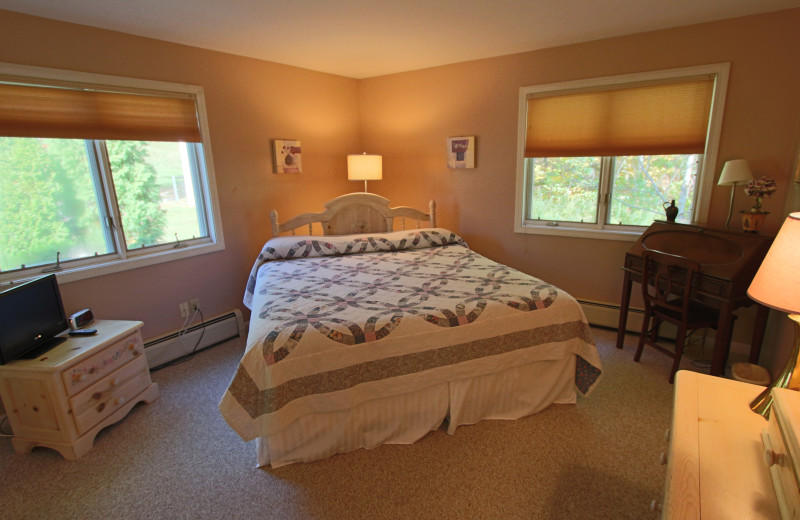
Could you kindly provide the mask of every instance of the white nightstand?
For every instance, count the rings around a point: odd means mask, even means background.
[[[98,431],[124,418],[138,401],[149,403],[158,397],[158,386],[151,381],[140,331],[142,322],[99,320],[90,325],[99,332],[94,336],[72,337],[36,359],[17,360],[0,367],[0,394],[13,431],[12,445],[17,453],[27,453],[37,445],[55,449],[67,459],[75,460],[90,450]]]
[[[798,474],[797,465],[800,461],[800,443],[797,438],[800,433],[800,392],[781,388],[772,388],[773,403],[768,426],[762,434],[763,441],[765,448],[765,461],[769,467],[778,500],[781,516],[784,520],[800,518],[800,478]]]
[[[669,435],[669,450],[667,458],[667,479],[662,518],[678,520],[701,519],[707,520],[754,519],[774,520],[780,518],[778,501],[764,456],[761,434],[767,427],[767,421],[750,409],[749,404],[765,387],[687,371],[678,371],[676,379],[672,425]]]

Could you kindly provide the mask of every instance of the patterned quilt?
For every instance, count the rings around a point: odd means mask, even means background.
[[[529,362],[576,356],[575,384],[579,392],[587,395],[601,376],[601,364],[580,305],[567,293],[547,283],[490,260],[470,250],[458,234],[439,228],[378,234],[334,237],[280,237],[270,240],[261,251],[248,280],[244,301],[252,312],[245,354],[219,407],[231,427],[245,440],[274,433],[308,413],[345,409],[364,400],[399,394],[430,385],[472,377]]]

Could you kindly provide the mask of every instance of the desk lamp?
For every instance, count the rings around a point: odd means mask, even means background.
[[[786,219],[747,291],[749,297],[760,304],[789,314],[788,318],[795,322],[795,341],[785,367],[781,373],[750,405],[754,411],[768,419],[772,403],[771,388],[787,388],[796,369],[800,352],[800,268],[800,212],[790,213]]]
[[[347,156],[348,166],[348,180],[364,180],[364,192],[367,193],[367,180],[382,180],[382,155],[368,154],[363,154],[352,154]]]
[[[718,183],[721,186],[731,186],[731,196],[728,216],[726,222],[726,228],[728,228],[731,219],[736,185],[747,182],[754,178],[746,160],[742,159],[727,161],[723,167]]]

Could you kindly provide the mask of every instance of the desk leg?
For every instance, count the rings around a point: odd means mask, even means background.
[[[632,284],[629,271],[625,271],[624,276],[621,301],[616,346],[618,349],[622,349],[623,345],[627,322],[627,318],[629,309],[630,297]]]
[[[756,304],[757,309],[756,320],[755,319],[753,334],[749,358],[749,363],[754,364],[758,364],[768,315],[768,308],[760,304]]]
[[[730,347],[732,328],[732,318],[733,306],[730,302],[726,302],[719,310],[719,321],[717,326],[715,342],[710,370],[711,375],[716,376],[720,376],[724,375],[725,365]]]

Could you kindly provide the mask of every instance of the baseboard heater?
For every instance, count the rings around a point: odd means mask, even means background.
[[[589,300],[578,300],[583,309],[585,315],[590,324],[603,327],[618,329],[619,321],[620,306],[607,303]],[[641,329],[644,313],[642,309],[630,308],[628,314],[626,326],[626,331],[639,333]]]
[[[191,353],[202,350],[246,333],[242,315],[238,308],[230,312],[210,318],[201,324],[192,325],[182,334],[178,331],[149,340],[144,345],[149,368],[154,368]]]

